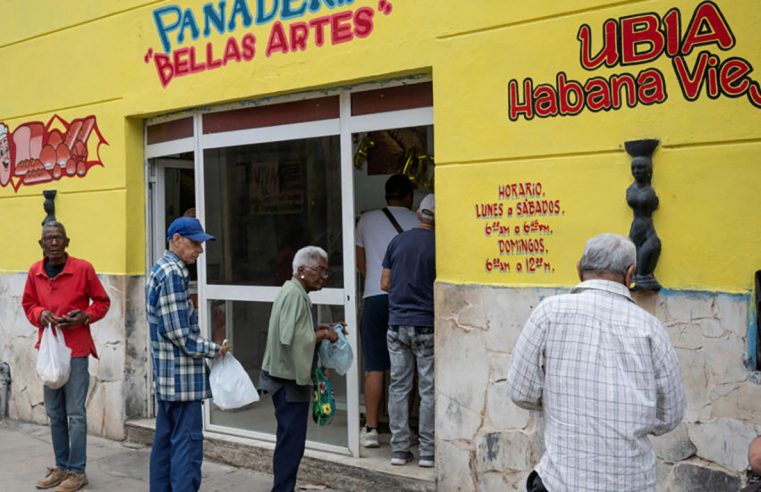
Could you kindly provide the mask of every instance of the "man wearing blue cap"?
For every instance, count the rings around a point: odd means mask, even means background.
[[[211,397],[205,358],[213,358],[226,353],[226,348],[202,337],[196,313],[188,290],[189,276],[187,265],[194,264],[203,250],[202,242],[216,239],[205,232],[199,221],[192,217],[182,217],[173,221],[168,230],[168,249],[152,268],[146,285],[146,308],[151,340],[151,348],[157,403],[156,428],[150,460],[150,491],[197,491],[200,486],[203,454],[202,418],[201,400]]]

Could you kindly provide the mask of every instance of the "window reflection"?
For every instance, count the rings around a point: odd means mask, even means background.
[[[339,136],[332,136],[204,150],[206,219],[207,231],[217,237],[217,241],[207,243],[207,275],[209,284],[226,284],[279,286],[292,275],[291,262],[296,250],[307,245],[317,245],[328,251],[331,276],[326,287],[341,287],[343,282],[342,268],[341,201]]]
[[[209,302],[210,321],[213,332],[220,334],[226,332],[226,338],[233,343],[233,354],[242,365],[257,388],[266,344],[269,320],[272,304],[263,302],[249,302],[213,300]],[[211,405],[211,423],[216,425],[271,434],[275,434],[276,423],[271,395],[261,395],[261,400],[240,410],[230,411],[222,411]],[[333,384],[338,410],[330,426],[318,427],[309,417],[307,440],[340,446],[347,446],[346,377],[333,373],[329,376]],[[312,314],[315,324],[344,320],[344,306],[313,305]]]

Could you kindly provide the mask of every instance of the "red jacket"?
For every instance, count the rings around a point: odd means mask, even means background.
[[[56,317],[60,317],[76,309],[86,312],[89,316],[89,323],[97,322],[105,316],[110,306],[110,301],[90,262],[69,256],[62,271],[52,279],[47,276],[44,266],[44,258],[30,266],[22,300],[22,304],[28,320],[37,327],[39,332],[36,347],[38,349],[44,327],[40,323],[40,316],[43,310],[50,310]],[[97,358],[97,354],[90,330],[89,324],[80,324],[61,329],[68,347],[72,348],[72,357],[85,357],[91,354]]]

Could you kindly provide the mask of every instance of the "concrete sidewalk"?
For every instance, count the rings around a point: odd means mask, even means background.
[[[35,482],[44,475],[47,466],[53,466],[53,454],[48,427],[3,419],[0,423],[0,490],[7,492],[35,491]],[[88,435],[88,460],[87,473],[90,484],[82,490],[118,492],[148,491],[148,468],[150,448],[134,443],[113,441]],[[272,485],[272,476],[205,460],[202,469],[203,480],[201,490],[206,492],[243,490],[257,492],[269,491]]]

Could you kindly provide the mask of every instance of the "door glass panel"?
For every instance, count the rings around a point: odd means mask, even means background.
[[[233,354],[242,365],[257,388],[266,345],[268,326],[272,303],[258,302],[223,301],[210,301],[209,317],[213,332],[227,331],[227,337],[233,344]],[[211,404],[211,424],[275,435],[276,423],[271,395],[262,394],[260,401],[237,411],[222,411]],[[333,373],[329,376],[334,387],[338,410],[330,425],[318,427],[311,418],[311,407],[308,427],[307,440],[344,447],[348,447],[347,434],[346,378]],[[312,315],[316,324],[344,320],[344,306],[314,305]]]
[[[189,152],[150,160],[155,174],[159,177],[157,184],[160,188],[160,193],[153,196],[155,209],[152,220],[156,221],[157,229],[153,244],[153,262],[161,257],[167,247],[166,231],[173,220],[184,215],[195,216],[195,187],[194,156],[193,152]],[[197,269],[195,264],[189,266],[191,279],[194,283],[197,279]]]
[[[194,168],[164,167],[165,221],[164,233],[176,218],[184,216],[195,216],[195,193]],[[195,263],[188,266],[191,282],[197,281],[197,266]],[[193,162],[191,156],[190,165]]]
[[[185,168],[165,167],[164,191],[165,197],[165,222],[168,226],[175,219],[184,215],[195,216],[195,195],[194,172],[193,168]],[[190,163],[192,166],[192,159]]]
[[[207,243],[207,280],[209,284],[279,286],[291,276],[293,254],[305,245],[317,245],[328,251],[332,274],[325,287],[343,287],[340,157],[339,136],[329,136],[204,150],[206,211],[205,215],[207,230],[218,239]]]

